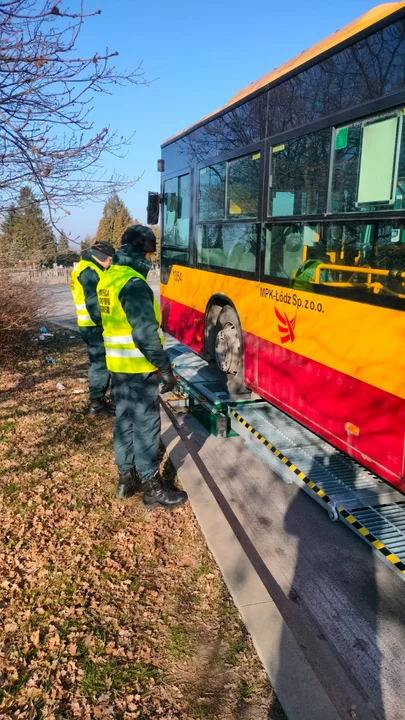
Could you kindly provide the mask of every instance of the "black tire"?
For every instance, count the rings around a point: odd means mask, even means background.
[[[242,333],[238,317],[234,309],[227,304],[220,312],[216,321],[214,337],[214,347],[215,363],[223,383],[230,395],[236,395],[248,392],[244,382],[243,351]]]

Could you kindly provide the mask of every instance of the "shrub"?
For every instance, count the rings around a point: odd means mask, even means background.
[[[0,293],[1,297],[0,308],[0,356],[7,355],[27,340],[28,334],[37,326],[41,301],[41,289],[25,280],[18,280],[10,273],[3,270],[0,274]]]

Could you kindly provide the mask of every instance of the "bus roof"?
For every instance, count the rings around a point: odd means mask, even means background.
[[[163,146],[174,141],[183,135],[188,133],[201,124],[232,106],[285,75],[342,43],[392,14],[405,7],[405,0],[399,2],[392,2],[378,5],[348,24],[280,66],[260,78],[237,93],[223,106],[164,141]]]

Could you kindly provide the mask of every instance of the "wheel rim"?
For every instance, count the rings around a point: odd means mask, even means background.
[[[215,356],[217,365],[222,372],[229,374],[236,375],[238,371],[240,362],[240,352],[241,350],[240,341],[237,329],[232,323],[227,323],[217,334],[215,342]]]

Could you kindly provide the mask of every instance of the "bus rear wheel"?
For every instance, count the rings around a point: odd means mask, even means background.
[[[245,393],[247,390],[244,381],[242,343],[242,334],[238,317],[235,311],[231,306],[227,305],[220,312],[218,316],[215,329],[214,350],[215,362],[222,379],[230,395]]]

